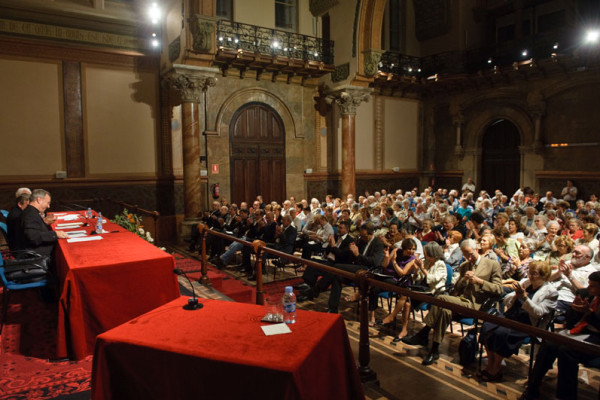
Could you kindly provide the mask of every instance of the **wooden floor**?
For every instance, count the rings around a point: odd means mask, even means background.
[[[453,323],[453,333],[448,332],[440,349],[441,356],[437,363],[426,367],[420,364],[427,350],[400,343],[396,344],[391,341],[399,330],[399,326],[393,331],[370,328],[370,366],[376,372],[379,385],[368,383],[364,387],[368,399],[436,398],[451,399],[517,399],[523,391],[526,383],[529,359],[529,346],[523,346],[519,354],[506,360],[503,382],[498,383],[480,383],[473,377],[478,367],[477,361],[467,369],[458,364],[458,348],[461,337],[460,323]],[[359,324],[357,320],[357,304],[346,302],[343,297],[353,293],[353,287],[345,287],[343,293],[339,312],[345,319],[349,337],[356,357],[358,356]],[[579,399],[597,399],[600,386],[600,372],[580,367]],[[317,299],[299,304],[300,308],[317,312],[326,312],[329,292],[324,292]],[[556,368],[549,372],[541,388],[542,398],[553,398],[556,384]],[[200,291],[201,296],[218,298],[219,294],[194,282],[195,289]],[[409,332],[417,332],[422,326],[420,313],[416,313],[415,320],[410,321]],[[278,270],[276,280],[287,279],[295,276],[293,268],[286,268],[283,272]],[[242,274],[229,270],[225,270],[234,277],[248,282]],[[265,282],[273,281],[273,271],[267,267]],[[387,313],[381,308],[376,312],[377,318],[383,318]],[[183,287],[189,286],[186,280],[179,278]],[[483,365],[486,361],[484,352]],[[194,255],[187,252],[188,257]]]

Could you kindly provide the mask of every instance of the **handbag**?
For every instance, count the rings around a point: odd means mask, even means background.
[[[43,280],[47,278],[50,258],[31,251],[20,251],[11,253],[18,258],[13,259],[4,259],[4,273],[7,281],[22,284],[35,282]]]
[[[469,330],[465,336],[461,340],[459,344],[459,364],[463,366],[467,366],[471,364],[475,361],[478,346],[477,341],[477,331],[474,327],[473,329]]]

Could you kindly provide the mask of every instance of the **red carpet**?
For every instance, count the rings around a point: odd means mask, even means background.
[[[250,303],[254,304],[256,301],[256,287],[235,278],[234,277],[209,265],[207,273],[213,287],[226,296],[238,302]],[[200,261],[194,259],[186,258],[182,255],[175,253],[176,266],[187,273],[190,279],[197,280],[201,278],[201,265]],[[302,282],[302,278],[298,277],[290,279],[268,283],[263,285],[263,290],[266,296],[272,295],[277,296],[282,296],[284,291],[284,287],[290,285],[295,285]]]
[[[78,362],[63,361],[59,362],[51,362],[47,359],[53,359],[56,339],[56,330],[57,304],[47,304],[42,301],[38,290],[30,290],[11,293],[11,299],[6,322],[0,339],[0,399],[49,399],[66,396],[89,391],[92,365],[92,355]]]

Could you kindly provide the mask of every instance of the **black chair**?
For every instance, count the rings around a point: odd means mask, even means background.
[[[19,251],[0,256],[0,279],[3,290],[2,305],[2,314],[0,322],[0,335],[2,332],[3,326],[6,318],[11,291],[40,288],[48,285],[49,281],[47,273],[47,258],[30,251]]]

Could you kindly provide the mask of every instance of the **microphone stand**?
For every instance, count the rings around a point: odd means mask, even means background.
[[[183,309],[188,310],[195,310],[203,308],[203,304],[198,302],[198,298],[196,296],[194,287],[191,282],[189,278],[185,272],[178,268],[176,268],[172,271],[177,275],[181,275],[185,277],[190,285],[192,289],[193,296],[192,298],[188,298],[188,303],[183,306]]]

